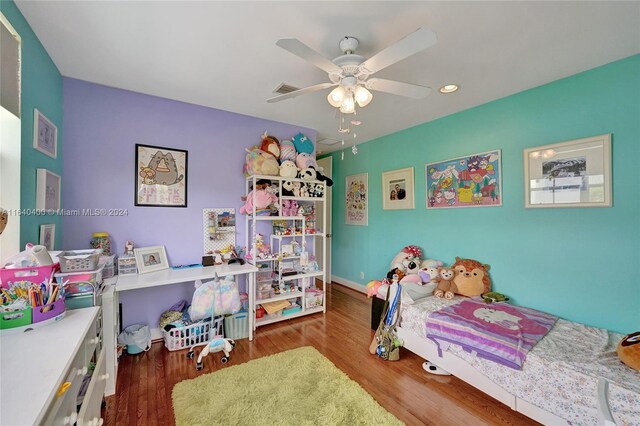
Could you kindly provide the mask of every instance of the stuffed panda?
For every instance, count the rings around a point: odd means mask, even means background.
[[[299,170],[298,174],[298,178],[309,181],[316,180],[316,173],[315,168],[311,167],[307,167],[300,170]]]
[[[282,183],[282,195],[285,196],[294,196],[294,183],[293,181],[287,180]]]
[[[324,194],[324,186],[320,183],[316,183],[313,190],[313,196],[320,198],[322,198]]]

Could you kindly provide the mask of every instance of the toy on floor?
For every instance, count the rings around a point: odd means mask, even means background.
[[[450,375],[452,374],[433,363],[429,361],[425,361],[422,365],[424,370],[432,374],[439,375]]]
[[[500,293],[496,292],[487,292],[489,293],[485,293],[481,296],[483,300],[487,303],[494,303],[506,302],[510,300],[510,298]]]
[[[640,331],[638,332],[632,333],[624,337],[617,347],[616,351],[621,361],[628,366],[633,369],[640,371]]]
[[[194,349],[199,346],[204,346],[197,359],[196,365],[196,369],[199,370],[203,369],[203,363],[202,359],[211,353],[221,352],[221,350],[224,354],[221,359],[221,363],[227,363],[230,358],[230,353],[235,346],[235,341],[231,339],[220,337],[215,337],[210,342],[203,344],[191,347],[187,354],[187,358],[192,359],[194,356]]]

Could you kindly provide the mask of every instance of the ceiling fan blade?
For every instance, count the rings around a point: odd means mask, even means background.
[[[377,91],[418,99],[426,97],[432,89],[429,87],[406,83],[396,81],[377,78],[372,78],[367,80],[365,84],[366,88]]]
[[[406,36],[394,44],[386,48],[364,62],[359,67],[361,71],[366,74],[372,74],[381,70],[391,65],[417,53],[437,43],[437,38],[435,33],[428,29],[422,27],[414,32]]]
[[[337,85],[337,83],[330,83],[326,82],[328,83],[323,83],[311,86],[280,95],[267,99],[267,103],[273,103],[292,98],[296,97],[303,94],[315,92],[321,90]]]
[[[292,38],[290,39],[281,39],[276,42],[276,45],[309,62],[328,73],[340,73],[341,69],[328,59],[319,53],[297,39]]]

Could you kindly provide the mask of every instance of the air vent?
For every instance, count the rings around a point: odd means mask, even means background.
[[[280,85],[275,88],[273,92],[275,93],[282,94],[286,94],[300,89],[300,88],[289,85],[285,83],[281,83]]]
[[[326,138],[319,141],[318,144],[328,146],[332,146],[342,141]]]

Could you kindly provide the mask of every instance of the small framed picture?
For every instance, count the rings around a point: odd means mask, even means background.
[[[44,246],[50,251],[54,251],[55,237],[55,224],[44,224],[40,226],[40,231],[39,244]]]
[[[58,175],[46,169],[37,169],[36,194],[36,209],[40,210],[55,211],[59,210],[61,205],[61,177]]]
[[[611,133],[597,136],[554,144],[535,147],[525,149],[523,154],[524,159],[525,208],[588,207],[612,207],[611,146]]]
[[[169,268],[166,252],[164,246],[153,246],[151,247],[135,248],[134,251],[138,272],[141,274],[167,269]]]
[[[414,170],[412,166],[411,168],[399,169],[382,173],[382,184],[383,210],[405,209],[414,209]]]
[[[53,158],[57,158],[57,127],[38,110],[34,108],[34,120],[33,143],[33,147],[37,150]]]

